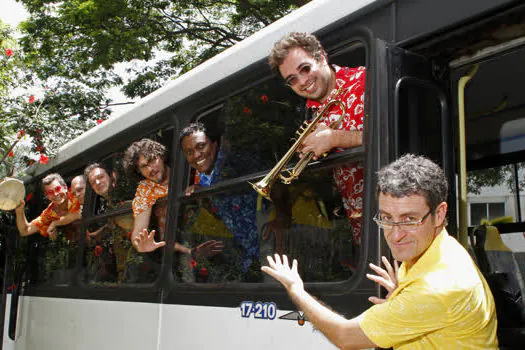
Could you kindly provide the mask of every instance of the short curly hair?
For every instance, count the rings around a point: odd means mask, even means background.
[[[140,155],[141,155],[148,160],[151,160],[157,158],[161,158],[165,164],[167,160],[167,148],[159,142],[154,141],[150,139],[145,138],[131,144],[124,153],[123,162],[123,167],[128,175],[138,177],[139,179],[143,177],[137,167],[137,163]]]
[[[179,135],[179,142],[182,146],[182,142],[185,137],[193,135],[194,133],[201,132],[205,134],[208,139],[212,142],[219,142],[220,137],[219,133],[210,131],[210,130],[204,123],[198,122],[194,122],[183,128]]]
[[[378,178],[376,192],[377,198],[381,194],[387,194],[396,198],[400,198],[412,195],[422,195],[425,199],[428,206],[431,210],[436,209],[440,203],[446,202],[448,193],[448,184],[443,170],[435,163],[426,157],[410,154],[406,154],[378,171]]]
[[[42,179],[42,189],[45,190],[45,187],[52,183],[53,181],[57,180],[61,186],[67,187],[67,185],[66,183],[60,174],[56,173],[52,173],[50,174],[49,174]]]
[[[312,34],[300,32],[290,32],[284,36],[274,44],[269,55],[268,62],[270,66],[273,70],[277,71],[279,66],[284,62],[289,53],[290,49],[297,47],[301,48],[311,55],[316,61],[320,61],[323,57],[327,57],[325,50],[317,38]]]

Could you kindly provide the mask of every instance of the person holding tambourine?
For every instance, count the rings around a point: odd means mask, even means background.
[[[59,174],[54,173],[48,175],[42,180],[42,184],[45,195],[50,202],[49,206],[36,218],[29,223],[26,217],[24,210],[25,206],[25,202],[20,199],[20,204],[15,210],[17,226],[21,236],[26,236],[38,233],[45,237],[56,238],[56,230],[57,226],[63,226],[71,223],[81,218],[81,206],[77,198],[70,193],[64,180]]]

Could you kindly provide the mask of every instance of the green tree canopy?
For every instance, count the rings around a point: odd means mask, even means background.
[[[39,154],[50,155],[61,145],[107,118],[111,112],[106,108],[113,103],[106,96],[110,87],[121,86],[128,98],[143,97],[177,76],[187,71],[309,1],[304,0],[66,0],[61,2],[44,0],[16,0],[22,3],[30,14],[28,20],[20,24],[21,37],[15,41],[9,28],[2,25],[1,39],[2,45],[0,75],[0,116],[1,132],[0,157],[7,154],[15,142],[23,139],[0,166],[0,176],[11,173],[17,166],[15,160],[27,164],[37,161]],[[129,65],[123,77],[117,74],[115,67],[122,63]]]
[[[80,81],[65,77],[53,77],[43,81],[35,73],[41,62],[29,58],[17,44],[10,27],[0,22],[0,166],[0,178],[9,175],[19,175],[25,167],[41,160],[45,162],[59,146],[77,136],[107,118],[109,111],[103,107],[109,103],[102,89],[97,89],[96,84],[90,86]]]
[[[101,78],[97,82],[102,85],[109,83],[99,75],[111,71],[116,63],[141,60],[149,63],[127,71],[133,76],[123,89],[127,97],[142,97],[163,85],[166,80],[185,72],[278,19],[310,0],[178,0],[174,1],[160,0],[68,0],[61,2],[41,0],[21,0],[31,15],[30,19],[22,24],[24,35],[21,42],[24,49],[32,60],[44,62],[37,71],[39,78],[44,79],[55,76],[84,80],[95,73]],[[164,58],[152,61],[160,52]],[[117,79],[109,82],[116,85],[122,82]]]

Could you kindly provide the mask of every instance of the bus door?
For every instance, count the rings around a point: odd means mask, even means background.
[[[458,105],[464,107],[458,118],[463,117],[465,127],[462,134],[464,140],[466,173],[466,208],[465,226],[468,226],[469,242],[474,249],[478,265],[489,283],[495,300],[498,318],[498,335],[500,347],[507,349],[522,348],[525,337],[525,305],[523,298],[525,291],[525,203],[524,199],[525,159],[525,98],[523,94],[523,83],[525,79],[525,70],[521,64],[525,58],[525,46],[521,37],[515,40],[502,42],[468,56],[451,61],[451,90],[460,92],[464,99],[458,98]],[[461,82],[467,79],[469,83],[464,86]]]
[[[385,165],[404,154],[409,153],[424,155],[441,165],[444,169],[451,189],[455,188],[454,154],[453,149],[454,139],[448,93],[448,70],[446,66],[430,60],[425,57],[377,39],[377,59],[381,61],[376,64],[378,71],[378,82],[377,86],[380,91],[376,93],[379,107],[378,112],[377,139],[386,141],[378,141],[380,149],[378,153],[380,166]],[[455,213],[455,196],[452,190],[449,199],[449,213]],[[449,229],[453,234],[455,230],[455,218],[449,221]]]

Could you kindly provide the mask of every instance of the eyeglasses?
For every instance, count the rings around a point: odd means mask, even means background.
[[[398,226],[400,230],[409,231],[415,231],[426,219],[435,209],[430,209],[428,213],[424,215],[421,219],[414,221],[405,221],[399,222],[383,221],[381,218],[379,213],[375,215],[373,219],[380,228],[387,231],[392,230],[394,226]]]
[[[143,163],[138,165],[139,170],[143,170],[147,168],[151,168],[150,169],[155,165],[155,163],[159,158],[160,157],[156,157],[148,159],[147,158],[147,163]]]
[[[48,190],[45,192],[46,196],[52,196],[57,194],[61,192],[62,191],[62,187],[61,185],[57,185],[54,189]]]
[[[299,70],[299,72],[298,72],[300,76],[304,76],[308,75],[311,71],[312,67],[311,64],[304,64]],[[285,80],[285,84],[290,87],[292,87],[298,83],[299,82],[299,78],[295,75],[294,75]]]

